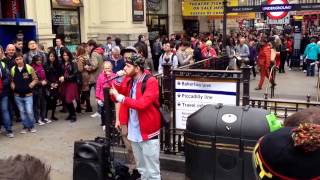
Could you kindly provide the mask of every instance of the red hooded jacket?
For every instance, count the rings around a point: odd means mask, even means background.
[[[120,124],[124,125],[128,125],[129,115],[129,108],[137,110],[140,127],[140,130],[143,141],[148,140],[153,137],[159,135],[160,131],[160,113],[158,109],[160,105],[159,100],[159,92],[158,81],[154,77],[150,77],[146,82],[146,86],[143,95],[141,91],[142,87],[142,82],[145,76],[146,76],[146,72],[141,75],[136,86],[136,99],[130,98],[130,91],[133,83],[128,83],[131,78],[126,76],[123,81],[119,85],[116,81],[114,85],[120,94],[124,95],[125,97],[123,101],[120,106],[119,114],[119,118]]]

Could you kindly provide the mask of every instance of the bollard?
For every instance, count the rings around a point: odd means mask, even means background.
[[[307,97],[307,108],[311,107],[310,106],[310,104],[309,104],[311,100],[310,101],[311,97],[309,93],[306,97]]]

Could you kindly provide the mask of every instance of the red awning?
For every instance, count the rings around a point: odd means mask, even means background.
[[[80,7],[83,6],[82,1],[80,0],[56,0],[58,4],[58,5],[63,6]]]
[[[320,14],[320,11],[298,11],[297,10],[296,15],[311,15]]]

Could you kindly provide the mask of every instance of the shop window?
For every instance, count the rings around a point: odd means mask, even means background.
[[[65,44],[65,46],[69,48],[69,50],[74,52],[77,45],[79,45],[81,41],[80,36],[79,15],[78,11],[64,10],[52,10],[52,24],[53,32],[57,37],[62,38]]]

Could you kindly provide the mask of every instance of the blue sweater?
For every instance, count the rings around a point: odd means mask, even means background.
[[[112,71],[115,73],[121,70],[123,70],[123,69],[125,66],[125,62],[123,58],[120,59],[116,61],[111,58],[107,61],[110,61],[111,62],[113,66]]]
[[[320,52],[318,45],[315,43],[312,43],[308,44],[304,52],[304,57],[307,57],[307,59],[316,61],[318,59],[318,55]]]

